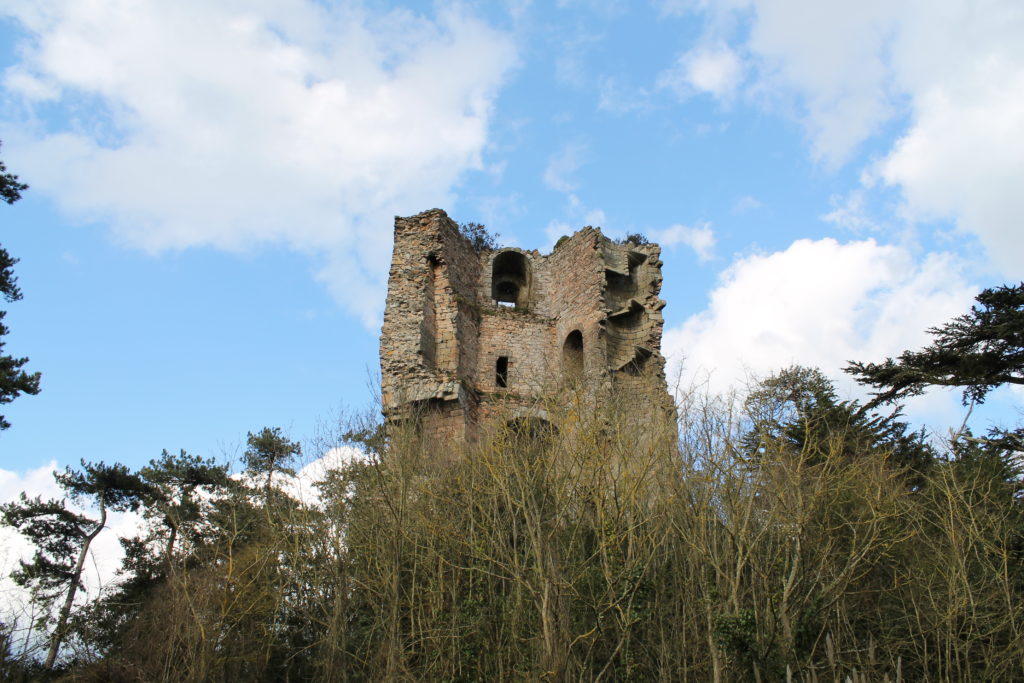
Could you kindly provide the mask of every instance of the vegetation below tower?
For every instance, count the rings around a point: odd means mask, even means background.
[[[831,382],[816,370],[794,366],[765,379],[740,397],[716,397],[694,392],[680,396],[678,424],[637,421],[635,404],[589,409],[584,392],[564,394],[542,405],[549,422],[498,421],[457,461],[434,457],[448,445],[427,442],[410,421],[386,428],[371,423],[348,432],[367,457],[328,472],[317,484],[319,499],[307,502],[287,493],[288,469],[301,450],[275,429],[249,434],[245,477],[227,478],[225,469],[195,456],[166,454],[136,475],[119,471],[117,504],[139,505],[149,523],[145,535],[123,541],[127,551],[120,584],[96,601],[78,602],[60,634],[62,649],[53,670],[43,671],[32,652],[15,656],[21,634],[8,631],[3,673],[8,680],[33,679],[153,681],[600,680],[1016,680],[1024,676],[1024,526],[1020,429],[977,436],[959,429],[945,442],[927,439],[893,416],[838,398]],[[67,544],[49,549],[74,559],[90,520],[67,516]],[[49,581],[36,593],[42,610],[60,607],[68,582]],[[92,497],[106,495],[91,483],[101,468],[91,466],[62,480]],[[53,645],[55,630],[44,619],[42,645]],[[3,510],[10,524],[25,507],[11,504]],[[26,585],[45,575],[24,570]]]

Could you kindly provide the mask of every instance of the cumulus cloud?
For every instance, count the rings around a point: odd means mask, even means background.
[[[961,230],[978,237],[994,264],[1008,279],[1024,278],[1024,236],[1017,219],[1024,209],[1024,193],[1018,191],[1024,168],[1024,40],[1024,7],[1015,0],[992,0],[981,5],[971,0],[910,0],[906,2],[855,2],[808,0],[727,0],[718,3],[662,1],[662,13],[669,16],[698,11],[706,22],[704,43],[729,43],[721,37],[743,35],[732,43],[732,54],[746,56],[748,96],[774,110],[796,110],[808,135],[812,157],[832,169],[848,162],[864,141],[885,133],[894,120],[901,123],[894,142],[868,170],[864,189],[883,188],[879,180],[902,193],[904,217],[911,221],[952,220]],[[662,76],[666,82],[699,89],[700,78],[692,76],[693,50],[680,56],[676,65]],[[847,206],[829,216],[837,223],[862,222],[856,206]],[[706,69],[706,90],[719,81],[713,75],[732,73],[732,68]]]
[[[814,158],[834,166],[845,162],[855,147],[872,134],[896,112],[888,51],[904,5],[914,4],[875,2],[855,3],[794,0],[779,3],[765,0],[731,3],[752,17],[746,46],[758,74],[754,91],[770,100],[790,93],[799,96]]]
[[[326,453],[302,466],[296,473],[294,477],[284,475],[279,483],[285,491],[297,499],[316,506],[321,502],[319,489],[315,486],[316,482],[322,481],[330,471],[346,467],[354,463],[367,460],[367,452],[353,446],[343,446],[329,449]]]
[[[955,219],[960,229],[977,235],[997,268],[1008,278],[1024,279],[1024,230],[1021,226],[1021,217],[1024,213],[1024,134],[1024,62],[1023,58],[1018,64],[990,64],[986,73],[973,82],[950,87],[936,87],[918,97],[915,122],[877,167],[880,176],[889,184],[900,187],[904,198],[904,210],[910,220]],[[975,92],[962,92],[968,87]]]
[[[725,270],[710,297],[708,308],[665,332],[663,348],[670,362],[670,377],[680,377],[684,383],[710,375],[711,388],[718,392],[743,383],[749,374],[761,376],[795,363],[819,367],[849,391],[853,385],[840,369],[850,360],[878,360],[927,343],[926,328],[943,323],[968,308],[977,289],[964,280],[962,265],[954,255],[936,252],[918,262],[904,247],[879,245],[873,240],[841,243],[833,239],[811,240],[797,240],[785,251],[741,257]]]
[[[705,222],[694,226],[688,226],[680,224],[673,225],[666,229],[652,232],[652,239],[665,247],[674,247],[678,245],[683,245],[691,248],[702,262],[710,260],[712,256],[715,239],[710,223]]]
[[[682,54],[678,59],[675,65],[659,74],[657,81],[658,87],[669,88],[684,98],[696,93],[708,93],[719,99],[728,100],[733,96],[742,80],[743,72],[741,59],[731,48],[721,42],[716,44],[698,46]]]
[[[318,256],[321,277],[351,311],[374,325],[386,275],[389,244],[373,237],[389,227],[394,213],[409,213],[452,202],[452,188],[464,171],[481,169],[494,95],[517,58],[511,38],[455,7],[443,6],[432,19],[403,9],[377,14],[355,4],[327,7],[312,0],[278,0],[256,3],[54,1],[6,5],[3,11],[21,23],[27,37],[18,48],[22,60],[5,73],[4,90],[29,108],[44,104],[68,115],[63,123],[42,124],[43,118],[6,116],[0,127],[9,161],[75,219],[106,221],[124,244],[153,251],[206,245],[240,251],[265,243],[281,243]]]

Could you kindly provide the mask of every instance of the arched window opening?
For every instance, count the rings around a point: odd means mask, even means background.
[[[515,307],[524,307],[529,299],[530,267],[528,259],[521,253],[514,251],[505,251],[495,256],[492,267],[492,298],[500,305]]]
[[[562,350],[563,372],[564,376],[568,379],[574,379],[582,376],[584,367],[583,342],[583,336],[581,330],[574,330],[566,337]]]
[[[509,358],[506,356],[501,356],[497,358],[496,367],[495,383],[498,388],[506,388],[508,385],[508,376]]]

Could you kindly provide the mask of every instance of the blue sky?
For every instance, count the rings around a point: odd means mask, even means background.
[[[0,207],[0,241],[15,257],[25,300],[8,306],[8,353],[28,356],[43,376],[42,393],[3,407],[13,427],[0,435],[0,465],[14,486],[23,471],[86,459],[142,465],[166,447],[219,457],[237,453],[248,431],[275,425],[302,440],[343,412],[370,408],[394,216],[442,207],[456,220],[483,222],[510,245],[548,250],[558,237],[591,223],[613,237],[640,231],[664,246],[665,349],[675,378],[707,378],[716,391],[794,362],[818,366],[853,391],[839,370],[847,359],[880,359],[926,342],[923,330],[966,310],[980,288],[1024,279],[1024,40],[1024,6],[1002,1],[825,2],[789,0],[400,3],[396,2],[32,0],[0,2],[0,158],[31,187],[19,204]],[[946,392],[916,402],[909,415],[939,429],[963,418],[957,395]],[[980,419],[1014,419],[1019,396],[1003,391]]]

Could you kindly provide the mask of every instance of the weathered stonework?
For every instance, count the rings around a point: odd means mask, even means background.
[[[490,416],[543,418],[539,401],[572,387],[582,387],[591,401],[644,401],[648,411],[664,414],[673,405],[666,388],[664,359],[660,351],[665,302],[658,297],[662,283],[659,245],[616,244],[589,226],[560,241],[550,254],[507,248],[477,252],[444,211],[434,209],[415,216],[395,219],[394,248],[381,340],[382,399],[385,416],[390,420],[414,417],[424,432],[455,449],[472,438]]]

